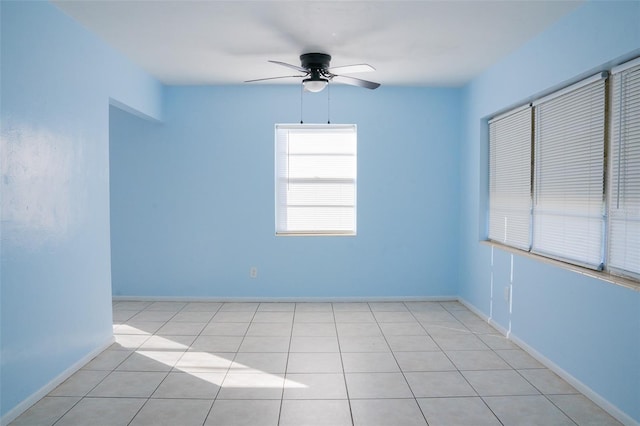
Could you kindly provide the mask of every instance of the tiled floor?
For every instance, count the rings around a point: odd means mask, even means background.
[[[17,419],[12,425],[100,425],[174,425],[262,425],[372,425],[405,426],[416,425],[615,425],[620,424],[578,392],[457,302],[331,303],[195,303],[114,301],[114,330],[117,342]]]

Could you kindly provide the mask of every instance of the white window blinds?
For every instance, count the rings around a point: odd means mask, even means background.
[[[533,242],[532,251],[595,269],[601,269],[603,263],[604,195],[604,160],[605,80],[603,75],[598,75],[535,103],[534,205],[533,210]]]
[[[610,168],[608,208],[609,222],[609,267],[613,271],[640,277],[640,60],[636,60],[621,69],[613,69],[610,132],[611,139],[609,161]]]
[[[334,125],[278,124],[276,128],[275,143],[276,235],[356,235],[356,188],[357,166],[357,133],[355,125]]]
[[[489,225],[489,239],[526,250],[530,248],[531,201],[531,164],[532,130],[532,108],[528,106],[520,108],[497,117],[489,122],[489,168],[490,172]]]

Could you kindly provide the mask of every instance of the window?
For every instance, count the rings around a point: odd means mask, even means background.
[[[490,140],[490,191],[489,238],[493,240],[529,251],[530,245],[531,198],[531,172],[532,108],[528,105],[524,107],[495,118],[489,122]]]
[[[278,124],[275,130],[275,179],[276,235],[356,235],[356,189],[357,167],[357,131],[355,125]]]
[[[606,271],[640,280],[640,58],[612,69],[610,80],[606,71],[522,107],[515,109],[489,120],[489,206],[488,239],[520,249],[588,268]]]
[[[535,127],[533,234],[533,244],[532,251],[595,269],[601,269],[603,262],[604,199],[605,93],[605,77],[598,75],[534,103]]]
[[[610,172],[608,198],[609,234],[609,244],[608,259],[610,268],[615,272],[640,278],[640,59],[639,59],[613,70],[612,85],[610,128],[611,139],[609,161]]]

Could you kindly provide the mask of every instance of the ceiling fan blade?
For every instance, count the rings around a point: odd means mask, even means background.
[[[290,76],[285,76],[273,77],[265,78],[255,79],[244,81],[246,83],[262,81],[279,79],[288,78],[302,78],[307,76],[305,75],[292,75]]]
[[[353,64],[355,65],[340,66],[336,67],[332,67],[327,70],[333,74],[337,73],[342,74],[346,74],[366,72],[371,72],[375,71],[375,68],[368,64]]]
[[[308,70],[302,67],[286,63],[278,61],[269,60],[268,62],[284,66],[289,68],[294,69],[301,72],[308,72]]]
[[[338,75],[334,75],[331,81],[345,84],[357,86],[366,88],[371,89],[377,89],[380,85],[379,83],[373,82],[352,77]]]

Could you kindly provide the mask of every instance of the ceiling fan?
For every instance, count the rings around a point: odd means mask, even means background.
[[[352,85],[371,89],[375,89],[379,87],[379,83],[369,81],[343,75],[342,74],[376,71],[371,65],[365,64],[342,66],[330,68],[329,66],[331,59],[331,55],[320,53],[305,53],[300,56],[301,66],[299,66],[277,61],[269,60],[269,62],[287,67],[303,73],[302,75],[296,75],[264,78],[245,81],[246,82],[253,82],[286,78],[304,78],[302,82],[305,90],[312,92],[319,92],[323,90],[329,81]]]

